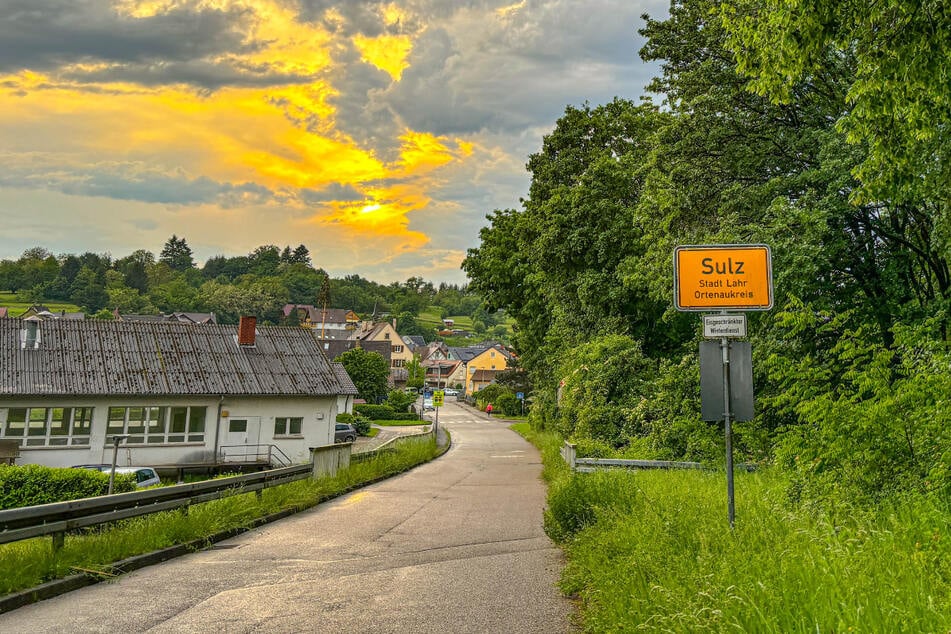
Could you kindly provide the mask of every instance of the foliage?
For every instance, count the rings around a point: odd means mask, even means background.
[[[159,257],[159,261],[167,265],[171,270],[182,271],[195,267],[191,249],[188,245],[184,237],[180,238],[173,234],[165,243]]]
[[[864,499],[945,487],[951,440],[935,421],[946,420],[946,370],[951,327],[951,229],[947,215],[947,128],[951,119],[940,60],[947,56],[948,13],[934,3],[885,2],[869,6],[813,0],[686,0],[672,3],[666,19],[646,19],[641,57],[661,69],[649,87],[664,102],[635,104],[618,99],[601,106],[569,107],[528,163],[532,186],[518,209],[494,210],[462,265],[490,309],[503,309],[514,318],[514,341],[532,386],[532,429],[552,429],[594,448],[634,457],[723,461],[721,430],[698,420],[697,316],[675,312],[670,298],[673,281],[671,251],[680,244],[764,243],[772,246],[775,304],[792,308],[749,317],[757,399],[756,420],[735,424],[734,447],[743,460],[776,461],[793,472],[793,497]]]
[[[421,365],[419,355],[414,354],[413,358],[407,365],[407,378],[406,387],[419,389],[423,387],[425,383],[425,368]]]
[[[109,474],[97,470],[65,468],[54,468],[37,465],[28,465],[16,466],[0,465],[0,509],[15,508],[92,497],[106,494],[108,490]],[[134,474],[116,474],[113,489],[115,493],[134,491],[136,487]]]
[[[383,400],[388,392],[389,367],[385,358],[375,352],[368,352],[360,348],[353,348],[340,355],[336,361],[343,365],[358,391],[358,396],[372,405]]]
[[[405,412],[397,411],[389,405],[358,404],[354,406],[354,410],[371,421],[382,420],[417,420],[418,416],[410,412]]]
[[[792,339],[806,332],[835,339],[834,346],[801,356],[778,347],[767,361],[767,370],[780,389],[769,401],[769,407],[793,419],[780,437],[776,453],[778,462],[792,472],[792,493],[795,499],[833,499],[872,500],[907,490],[951,492],[951,432],[948,428],[948,396],[951,392],[951,354],[945,345],[936,342],[926,323],[914,328],[897,327],[895,345],[889,348],[869,338],[863,328],[849,329],[845,317],[810,310],[802,304],[794,305],[779,315],[780,324]]]
[[[943,0],[910,1],[894,0],[871,3],[819,0],[737,0],[723,3],[721,13],[730,36],[728,44],[737,57],[739,70],[752,78],[750,88],[781,103],[794,103],[796,83],[820,74],[833,56],[854,56],[855,74],[848,84],[844,100],[849,107],[837,124],[848,135],[849,142],[869,147],[868,157],[854,170],[863,183],[863,198],[874,200],[889,199],[901,201],[949,200],[951,145],[946,125],[951,118],[951,98],[948,93],[948,68],[940,60],[951,59],[951,11]]]
[[[392,408],[394,412],[406,412],[411,404],[417,400],[417,396],[398,389],[389,391],[386,405]]]
[[[357,414],[345,413],[341,413],[337,415],[336,420],[337,423],[343,423],[353,425],[359,435],[366,436],[369,434],[371,427],[370,419],[358,412]]]

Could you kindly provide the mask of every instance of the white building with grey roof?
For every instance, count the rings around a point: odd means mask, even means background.
[[[121,436],[118,465],[146,465],[168,468],[219,466],[225,463],[300,463],[310,460],[309,448],[333,444],[336,414],[351,409],[356,390],[343,369],[330,364],[312,330],[289,327],[256,327],[253,318],[243,318],[239,327],[208,324],[198,328],[178,323],[9,319],[0,320],[0,439],[19,443],[19,464],[32,463],[57,466],[112,462],[113,437]]]

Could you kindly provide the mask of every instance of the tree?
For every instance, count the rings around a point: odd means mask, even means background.
[[[188,245],[184,237],[179,239],[174,233],[166,242],[159,256],[159,261],[166,264],[172,269],[178,271],[184,271],[195,266],[192,256],[192,250]]]
[[[256,248],[248,257],[250,268],[250,272],[260,276],[270,276],[277,275],[281,262],[280,249],[275,245],[264,245]]]
[[[376,404],[382,401],[388,393],[389,368],[385,358],[376,352],[368,352],[360,348],[354,348],[345,352],[336,359],[342,364],[358,390],[358,396],[370,403]]]
[[[307,266],[311,266],[311,259],[309,251],[304,244],[299,244],[293,251],[290,256],[289,263],[294,264],[302,264]]]
[[[951,111],[946,60],[951,59],[951,13],[945,0],[885,0],[878,2],[826,0],[736,0],[724,3],[720,12],[729,35],[728,46],[736,55],[739,70],[752,78],[750,89],[779,103],[794,103],[796,86],[821,74],[833,56],[854,56],[856,73],[848,85],[843,114],[838,125],[852,143],[868,146],[868,154],[855,171],[863,184],[860,198],[867,201],[886,199],[901,203],[951,199],[951,137],[948,133]]]
[[[86,313],[95,313],[106,306],[109,300],[109,296],[106,290],[104,273],[98,273],[92,268],[88,266],[83,266],[77,275],[71,288],[71,300],[76,304],[82,307]]]
[[[406,365],[408,374],[406,386],[412,388],[422,388],[425,383],[425,368],[421,366],[419,355],[414,354],[413,359]]]
[[[155,265],[155,257],[151,252],[139,249],[135,251],[127,257],[116,260],[114,265],[115,269],[123,274],[125,285],[129,287],[137,290],[141,293],[147,293],[149,289],[148,268]]]

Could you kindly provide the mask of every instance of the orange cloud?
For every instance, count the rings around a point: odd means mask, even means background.
[[[278,218],[284,205],[286,222],[304,222],[310,226],[335,226],[356,241],[374,240],[386,254],[422,249],[430,240],[423,232],[409,230],[409,215],[430,205],[434,172],[472,156],[473,148],[469,143],[408,129],[398,131],[399,155],[392,163],[381,160],[372,147],[362,146],[336,127],[333,51],[350,42],[364,59],[399,81],[409,62],[414,36],[403,33],[335,40],[344,36],[325,29],[322,21],[300,22],[294,4],[276,0],[120,0],[113,8],[128,19],[139,19],[179,10],[184,6],[225,10],[240,9],[241,21],[234,25],[247,46],[202,62],[246,74],[248,81],[206,92],[184,84],[149,85],[132,81],[93,81],[124,69],[113,63],[77,63],[40,74],[26,70],[0,78],[0,150],[31,153],[38,164],[47,162],[52,172],[112,163],[143,164],[151,170],[192,180],[202,178],[235,186],[249,183],[279,194],[268,213]],[[331,185],[346,187],[367,197],[363,202],[331,201],[308,208],[295,190],[320,190]],[[188,208],[198,226],[210,226],[236,212],[205,205]],[[401,31],[407,15],[393,3],[379,8],[379,20],[390,31]],[[294,79],[277,85],[260,86],[249,80],[268,76]],[[323,16],[332,22],[346,19],[331,9]],[[399,185],[379,185],[398,178]]]

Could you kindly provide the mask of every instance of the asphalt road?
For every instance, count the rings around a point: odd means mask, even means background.
[[[545,495],[539,453],[504,424],[447,401],[438,418],[452,434],[453,448],[439,459],[408,472],[194,554],[125,575],[112,582],[89,587],[0,616],[0,632],[239,632],[494,633],[569,632],[571,605],[555,587],[562,562],[561,553],[542,532],[542,517]]]

